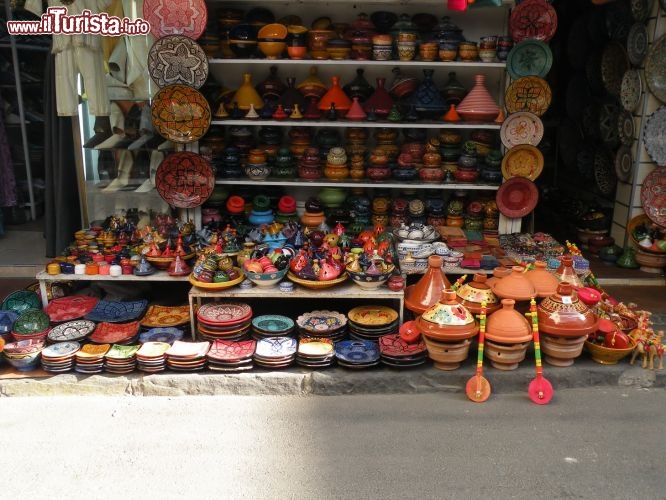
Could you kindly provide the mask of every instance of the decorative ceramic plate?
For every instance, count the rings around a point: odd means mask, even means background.
[[[631,179],[633,167],[633,159],[631,147],[624,145],[617,150],[615,158],[615,172],[618,179],[624,182],[629,182]]]
[[[136,353],[137,359],[141,359],[146,361],[155,360],[161,360],[164,358],[164,354],[171,346],[170,344],[162,342],[147,342],[142,344],[140,348]]]
[[[200,307],[197,312],[197,318],[204,323],[215,325],[226,325],[240,323],[251,317],[252,313],[252,309],[248,304],[231,302],[206,303]]]
[[[215,174],[209,162],[199,154],[185,151],[170,154],[161,162],[156,171],[155,184],[159,195],[172,206],[179,208],[194,208],[203,204],[211,195],[215,186]]]
[[[392,323],[398,319],[398,313],[392,308],[384,306],[372,305],[360,306],[354,308],[349,311],[347,316],[350,321],[360,325],[376,327]]]
[[[509,32],[514,41],[518,43],[526,39],[532,39],[547,42],[553,37],[557,29],[557,15],[555,9],[548,3],[544,0],[525,0],[514,8],[511,13],[509,21]]]
[[[652,93],[656,97],[662,102],[666,103],[666,35],[663,35],[653,42],[646,58],[645,65],[645,78],[647,85]]]
[[[599,104],[598,129],[598,133],[599,137],[607,147],[614,149],[618,146],[620,139],[618,128],[618,117],[622,108],[616,98],[607,95]]]
[[[531,112],[540,117],[547,111],[550,105],[552,97],[552,93],[549,85],[544,79],[536,76],[526,76],[512,82],[507,89],[505,97],[505,103],[508,113],[513,113],[523,111]]]
[[[136,336],[140,326],[138,320],[126,323],[120,323],[100,322],[90,336],[89,340],[96,343],[108,343],[112,344],[117,343],[123,343]]]
[[[533,181],[541,174],[544,164],[544,157],[540,150],[534,146],[527,144],[523,144],[510,148],[503,157],[501,169],[505,179],[509,179],[515,177],[523,177]]]
[[[198,89],[204,84],[208,76],[209,69],[207,56],[202,48],[191,38],[181,35],[170,35],[157,40],[150,49],[148,56],[148,70],[153,81],[161,88],[171,84],[183,84]]]
[[[498,208],[502,214],[510,218],[519,218],[528,214],[536,207],[539,197],[538,189],[532,181],[524,177],[512,177],[501,185],[496,194],[496,201]]]
[[[622,145],[629,146],[633,143],[635,134],[634,118],[631,112],[627,111],[621,111],[618,116],[617,125],[618,129],[619,139]]]
[[[31,335],[42,332],[48,329],[50,321],[48,315],[40,309],[31,309],[24,311],[18,316],[13,325],[13,335]]]
[[[510,75],[514,80],[524,76],[533,76],[545,77],[548,73],[552,65],[553,59],[552,51],[547,44],[537,40],[528,39],[519,43],[512,48],[508,55],[506,63],[506,67]]]
[[[634,112],[640,100],[642,91],[642,83],[640,71],[635,69],[629,69],[624,73],[622,80],[620,94],[620,101],[624,109],[630,112]]]
[[[334,355],[334,349],[333,342],[329,339],[314,339],[304,338],[299,341],[298,350],[298,355],[302,357],[313,358],[325,358]]]
[[[640,66],[644,59],[648,51],[649,45],[647,28],[643,22],[636,22],[631,28],[628,35],[626,49],[627,47],[627,55],[631,64],[635,66]]]
[[[141,325],[145,327],[166,327],[182,325],[190,321],[189,305],[175,306],[150,305],[148,308],[146,313],[141,321]]]
[[[68,321],[80,318],[84,316],[92,310],[96,305],[99,299],[95,297],[83,296],[66,296],[51,300],[45,309],[52,322],[61,322]]]
[[[317,281],[302,279],[298,277],[290,271],[286,274],[288,278],[295,283],[309,289],[322,289],[329,288],[338,284],[342,283],[347,280],[348,276],[348,272],[343,272],[339,277],[331,280],[321,281]]]
[[[162,88],[155,96],[152,104],[151,115],[153,126],[158,133],[165,138],[177,143],[190,143],[196,141],[205,135],[209,128],[211,120],[211,111],[208,103],[204,96],[197,90],[188,86],[179,84],[173,84]]]
[[[255,356],[259,356],[263,358],[283,358],[287,356],[294,356],[297,350],[298,344],[296,339],[288,337],[272,337],[274,338],[262,339],[257,342],[255,352]]]
[[[86,344],[81,347],[81,349],[75,353],[76,359],[87,359],[85,360],[100,359],[106,354],[112,346],[109,344]]]
[[[244,360],[252,357],[256,348],[256,340],[251,340],[239,341],[239,342],[223,340],[214,340],[206,357],[217,360],[230,362]]]
[[[304,330],[310,333],[324,334],[336,331],[345,327],[347,323],[347,317],[343,314],[337,311],[321,310],[315,310],[301,315],[296,319],[296,323],[300,329]]]
[[[142,343],[154,341],[155,342],[164,342],[172,344],[174,341],[183,339],[184,334],[183,330],[173,327],[158,327],[156,328],[152,328],[144,332],[139,335],[139,342]]]
[[[636,23],[643,23],[647,20],[652,9],[653,4],[653,0],[630,0],[630,4],[631,12],[633,19]]]
[[[205,30],[208,15],[205,0],[144,0],[143,9],[143,19],[150,23],[152,35],[157,39],[173,34],[184,35],[194,40],[198,39]]]
[[[653,112],[648,118],[645,124],[643,134],[644,145],[650,157],[657,165],[661,166],[666,165],[666,135],[664,132],[666,129],[666,106],[662,106]]]
[[[662,227],[666,226],[666,167],[662,167],[657,168],[647,175],[641,187],[641,204],[647,216],[655,223]]]
[[[614,194],[617,182],[617,178],[615,174],[614,159],[609,150],[603,147],[598,147],[595,153],[594,160],[594,176],[595,182],[599,190],[603,195],[608,196]]]
[[[209,283],[196,280],[193,275],[190,274],[189,281],[194,287],[210,290],[221,290],[232,287],[240,283],[245,279],[245,274],[239,269],[241,268],[233,267],[239,272],[239,277],[235,279],[229,281],[223,282],[213,282]]]
[[[138,351],[140,347],[139,345],[116,345],[118,344],[112,346],[110,350],[105,354],[105,360],[134,360]]]
[[[509,115],[502,124],[500,131],[500,135],[502,142],[506,148],[510,149],[518,145],[528,144],[533,146],[537,146],[543,137],[544,131],[543,123],[539,117],[529,112],[518,112]]]
[[[79,341],[84,339],[95,329],[96,323],[88,320],[74,320],[57,325],[50,330],[47,336],[48,340],[54,342],[75,341]]]
[[[404,357],[424,353],[427,349],[425,344],[422,339],[414,343],[407,343],[397,334],[380,336],[379,343],[380,354],[395,357]]]
[[[9,294],[3,301],[0,307],[0,309],[12,311],[19,314],[29,309],[40,309],[42,305],[40,298],[35,292],[28,290],[18,290]]]
[[[209,341],[199,342],[175,341],[165,353],[168,357],[189,358],[196,358],[205,356],[210,347]]]
[[[43,358],[58,358],[72,356],[81,348],[81,343],[74,341],[66,341],[64,342],[58,342],[46,347],[42,350],[41,354]]]
[[[335,346],[335,354],[338,359],[351,364],[364,364],[373,363],[379,360],[380,353],[376,342],[368,341],[346,340],[337,343]]]
[[[148,302],[145,298],[140,300],[123,302],[117,301],[112,301],[100,300],[92,311],[85,316],[85,319],[100,322],[125,322],[134,320],[140,317],[145,311]]]
[[[273,333],[291,331],[295,325],[294,321],[289,317],[281,315],[261,315],[252,319],[252,325],[255,331]]]
[[[602,53],[601,62],[601,77],[605,90],[611,95],[616,97],[620,95],[621,84],[624,73],[629,69],[629,61],[626,50],[623,45],[618,42],[610,41],[605,47]]]

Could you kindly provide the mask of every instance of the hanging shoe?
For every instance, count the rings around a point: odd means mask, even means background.
[[[101,191],[108,192],[113,192],[121,189],[129,184],[130,177],[134,162],[132,153],[124,149],[120,154],[118,172],[118,176],[106,187]]]
[[[157,169],[164,159],[165,157],[164,153],[157,151],[152,151],[150,156],[149,177],[140,187],[136,189],[136,192],[140,192],[140,193],[152,191],[155,187],[155,178]]]
[[[141,111],[139,126],[139,131],[140,137],[127,147],[128,150],[135,150],[147,148],[147,144],[154,136],[154,130],[152,122],[150,106],[146,102]]]

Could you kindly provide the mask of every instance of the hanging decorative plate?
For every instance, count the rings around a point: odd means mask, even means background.
[[[167,327],[185,324],[190,321],[189,309],[189,305],[175,306],[150,305],[141,321],[141,325],[145,327]]]
[[[95,329],[96,323],[88,320],[73,320],[57,325],[50,330],[47,336],[48,340],[53,342],[76,341],[83,340]]]
[[[617,99],[608,96],[603,99],[599,105],[598,127],[599,131],[599,137],[607,147],[614,149],[617,147],[620,141],[618,129],[618,119],[621,109]]]
[[[643,23],[647,20],[652,9],[653,0],[630,0],[630,4],[631,12],[633,19],[636,23]]]
[[[528,144],[533,146],[537,146],[543,137],[544,131],[543,123],[539,117],[529,112],[518,112],[509,115],[502,124],[500,131],[500,135],[502,142],[506,148],[510,149],[518,145]]]
[[[634,112],[640,100],[642,91],[642,83],[640,71],[636,69],[629,69],[624,73],[622,80],[620,94],[620,100],[623,108],[627,111]]]
[[[545,77],[550,70],[553,60],[552,52],[549,45],[540,41],[528,39],[519,43],[512,48],[508,55],[506,63],[506,67],[510,75],[513,79],[517,79],[523,76],[533,76]]]
[[[658,98],[661,102],[666,103],[666,35],[663,35],[652,43],[651,47],[647,55],[645,63],[645,77],[647,85],[654,96]]]
[[[93,309],[99,300],[98,298],[86,296],[66,296],[52,300],[45,309],[52,322],[59,322],[68,321],[80,318],[84,316]]]
[[[544,0],[525,0],[514,8],[511,13],[509,21],[509,32],[514,41],[518,43],[526,39],[532,39],[547,42],[553,37],[557,29],[557,15],[555,9],[548,3]]]
[[[629,61],[626,50],[623,45],[615,41],[611,41],[605,47],[602,53],[601,60],[601,77],[605,90],[611,95],[616,97],[620,95],[621,84],[624,73],[629,69]]]
[[[643,209],[648,217],[659,226],[666,227],[666,167],[662,167],[657,168],[647,175],[641,187],[641,202]]]
[[[603,196],[610,196],[614,194],[617,182],[617,178],[614,169],[614,159],[609,150],[603,147],[596,148],[594,159],[594,177],[596,185]]]
[[[535,76],[526,76],[512,82],[507,89],[505,97],[505,103],[508,113],[513,113],[521,111],[529,111],[540,117],[547,111],[551,103],[552,93],[549,85],[543,78]]]
[[[90,335],[89,340],[99,344],[108,343],[113,344],[126,342],[136,336],[138,333],[140,325],[138,321],[131,321],[133,322],[121,323],[100,322],[96,327],[93,333]]]
[[[647,28],[643,22],[636,22],[631,28],[628,34],[626,47],[629,60],[632,65],[636,66],[640,66],[644,59],[648,51],[649,44],[648,43],[648,35]]]
[[[211,111],[208,103],[204,96],[197,90],[188,86],[179,84],[173,84],[162,88],[155,96],[152,104],[151,113],[152,122],[156,131],[165,138],[177,143],[190,143],[198,140],[207,132],[211,121]]]
[[[174,341],[183,339],[184,334],[183,330],[173,327],[156,327],[143,332],[139,336],[139,342],[143,343],[151,341],[158,342],[166,342],[172,344]]]
[[[540,150],[534,146],[527,144],[523,144],[510,148],[503,157],[501,168],[503,176],[506,179],[517,177],[522,177],[534,181],[541,174],[544,164],[544,157]]]
[[[215,186],[215,174],[209,162],[202,156],[192,152],[184,151],[168,155],[159,165],[156,172],[155,183],[159,195],[172,206],[179,208],[194,208],[203,204],[211,195]]]
[[[1,305],[0,309],[12,311],[19,314],[29,309],[41,309],[42,305],[39,297],[35,292],[28,290],[17,290],[6,296]]]
[[[145,311],[148,302],[145,298],[140,300],[123,302],[117,301],[112,301],[100,300],[92,311],[85,315],[85,319],[100,322],[125,322],[134,320],[140,317]]]
[[[207,8],[204,0],[144,0],[143,9],[143,19],[150,23],[151,33],[156,39],[175,34],[187,36],[194,40],[198,39],[204,32],[207,22]]]
[[[524,177],[513,177],[501,185],[496,194],[496,202],[499,209],[502,214],[510,218],[519,218],[528,214],[536,207],[539,197],[538,189],[532,181]]]
[[[148,54],[148,70],[153,81],[161,88],[171,84],[183,84],[198,89],[204,84],[207,78],[209,69],[207,56],[203,49],[191,38],[181,35],[170,35],[157,40],[152,46]]]
[[[633,167],[633,158],[631,148],[628,146],[622,146],[616,151],[615,162],[615,172],[618,179],[624,182],[629,182],[631,179]]]
[[[81,343],[74,341],[68,341],[64,342],[58,342],[46,347],[42,350],[41,354],[43,358],[60,358],[64,357],[73,356],[81,347]]]
[[[377,326],[386,325],[392,323],[398,319],[398,314],[394,309],[384,306],[368,305],[370,306],[359,306],[354,308],[348,312],[348,319],[353,322],[359,325],[370,326]]]
[[[627,111],[620,111],[618,118],[618,122],[617,124],[619,137],[621,144],[627,146],[631,146],[634,140],[635,132],[634,118],[631,112]]]
[[[255,355],[265,358],[282,358],[282,357],[295,355],[298,346],[298,342],[296,339],[288,337],[272,337],[274,338],[260,339],[256,344]]]
[[[252,316],[252,309],[248,304],[231,302],[218,302],[216,303],[208,303],[201,306],[197,312],[197,318],[202,322],[213,325],[226,325],[240,323]]]
[[[662,166],[666,165],[666,135],[664,132],[666,129],[666,106],[662,106],[652,113],[648,118],[645,124],[643,134],[644,145],[650,157],[657,165]]]

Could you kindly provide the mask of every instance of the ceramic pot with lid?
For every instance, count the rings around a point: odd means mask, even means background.
[[[491,290],[487,283],[487,278],[485,274],[477,273],[470,282],[464,284],[456,290],[457,300],[474,314],[481,314],[481,303],[486,301],[486,314],[490,314],[498,310],[501,306],[499,299]]]
[[[544,298],[556,293],[559,281],[547,268],[547,263],[544,261],[536,261],[534,264],[535,268],[527,272],[527,277],[532,283],[536,289],[538,298]]]
[[[532,327],[530,323],[524,315],[514,309],[515,301],[512,299],[502,299],[501,304],[502,308],[491,314],[487,317],[486,334],[486,338],[490,340],[507,344],[529,342],[532,338]]]
[[[560,282],[556,293],[542,300],[537,309],[539,328],[546,334],[563,337],[578,337],[590,334],[597,330],[598,322],[597,316],[581,301],[570,283],[566,282]]]
[[[584,286],[583,282],[576,272],[573,263],[573,257],[570,255],[563,255],[560,259],[560,265],[554,274],[558,281],[570,283],[574,288],[579,288]]]
[[[428,269],[417,283],[406,288],[405,293],[405,304],[408,309],[416,314],[422,314],[433,305],[437,304],[444,290],[450,288],[451,284],[444,273],[442,268],[443,262],[441,257],[436,255],[431,255],[428,259]]]
[[[456,341],[468,339],[473,337],[479,332],[479,326],[474,317],[466,307],[458,303],[455,290],[450,289],[446,289],[438,302],[424,312],[416,321],[417,326],[424,336],[435,340],[444,341]]]
[[[526,276],[525,268],[521,266],[513,266],[510,274],[500,280],[494,282],[492,286],[492,290],[498,297],[512,299],[516,301],[527,301],[536,296],[537,291],[532,282]]]

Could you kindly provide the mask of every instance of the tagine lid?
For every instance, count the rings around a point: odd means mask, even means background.
[[[404,297],[406,308],[417,314],[422,314],[429,308],[437,304],[441,297],[443,290],[450,288],[451,284],[442,270],[443,261],[441,256],[432,255],[428,257],[428,268],[418,282],[406,288]]]
[[[556,293],[559,281],[554,274],[547,270],[547,263],[543,261],[536,261],[534,264],[534,269],[527,272],[527,277],[533,284],[539,298],[544,298]]]
[[[499,309],[501,306],[499,298],[494,294],[490,287],[486,282],[487,276],[481,273],[476,273],[471,281],[464,284],[456,290],[457,301],[469,309],[472,314],[481,314],[481,303],[486,301],[486,313],[489,314]]]
[[[450,289],[444,290],[440,301],[428,309],[416,320],[417,326],[421,333],[427,337],[440,340],[463,340],[474,336],[478,333],[479,327],[470,311],[463,305],[458,303],[456,292]]]
[[[532,340],[532,327],[530,323],[524,315],[514,309],[515,303],[514,299],[502,299],[501,304],[502,308],[487,317],[486,338],[493,341],[510,344],[526,342]]]
[[[587,335],[596,331],[598,327],[599,319],[579,298],[571,283],[567,282],[560,282],[556,293],[542,300],[537,309],[539,325],[540,330],[548,334],[566,337],[566,336],[577,337]]]
[[[509,298],[518,301],[526,301],[536,296],[537,291],[532,282],[526,277],[525,268],[521,266],[513,266],[512,271],[509,275],[493,283],[492,290],[499,298]]]

